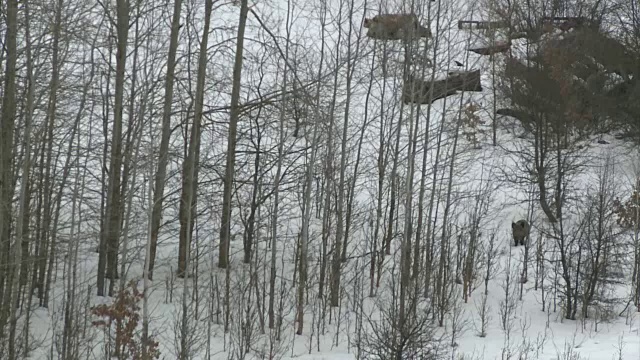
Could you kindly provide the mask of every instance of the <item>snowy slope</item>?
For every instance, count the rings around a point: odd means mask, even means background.
[[[451,359],[579,359],[611,359],[640,359],[640,314],[631,310],[606,322],[597,323],[591,319],[565,320],[559,306],[543,312],[539,289],[535,291],[531,273],[520,297],[520,283],[511,283],[514,308],[509,320],[513,327],[507,333],[498,320],[505,295],[503,284],[508,274],[517,277],[521,270],[524,249],[512,245],[510,222],[528,216],[527,188],[502,183],[492,194],[482,228],[486,234],[496,230],[498,258],[497,270],[489,283],[487,302],[489,321],[485,337],[478,336],[479,308],[484,289],[479,280],[467,303],[462,303],[461,286],[454,287],[453,304],[443,327],[435,327],[433,332],[444,341],[433,345],[441,356]],[[398,281],[400,235],[394,237],[392,254],[385,261],[381,286],[376,297],[369,298],[370,243],[373,236],[372,220],[375,216],[379,120],[371,120],[366,129],[354,206],[354,218],[348,252],[350,259],[344,266],[342,283],[343,299],[340,307],[331,309],[317,295],[317,286],[310,287],[306,309],[304,335],[295,335],[295,251],[301,216],[299,196],[303,187],[295,185],[281,194],[278,252],[278,294],[283,316],[283,332],[274,359],[356,359],[360,324],[365,332],[378,316],[376,304],[386,306],[394,280]],[[231,270],[229,274],[232,310],[230,331],[225,334],[223,296],[226,272],[216,267],[220,193],[216,177],[210,173],[201,176],[213,179],[199,207],[210,215],[198,221],[193,254],[198,275],[188,280],[192,359],[219,359],[238,358],[244,335],[251,343],[248,358],[270,358],[264,354],[272,343],[269,332],[260,335],[257,311],[265,308],[253,293],[268,291],[269,235],[265,225],[258,232],[256,250],[258,279],[255,285],[251,277],[254,267],[242,264],[242,225],[238,212],[234,214]],[[501,127],[498,140],[505,148],[490,146],[491,68],[488,59],[463,51],[478,38],[457,29],[457,19],[470,17],[472,9],[447,2],[439,29],[432,21],[431,30],[440,33],[445,44],[439,47],[436,61],[440,77],[454,68],[453,60],[461,60],[469,68],[482,70],[484,92],[462,95],[465,102],[470,99],[483,105],[480,114],[485,121],[477,135],[481,146],[477,149],[465,139],[460,140],[453,181],[454,192],[462,198],[485,186],[492,187],[503,172],[517,171],[517,160],[510,155],[509,147],[523,140]],[[174,221],[163,232],[149,302],[152,333],[160,343],[161,359],[175,359],[184,281],[175,277],[178,223]],[[41,344],[30,358],[45,359],[55,352],[62,322],[63,294],[73,290],[88,305],[109,303],[110,299],[95,296],[95,277],[97,262],[94,244],[88,242],[81,245],[78,263],[78,288],[67,289],[62,277],[64,262],[58,264],[59,277],[52,292],[50,309],[36,309],[31,319],[34,342]],[[356,142],[366,114],[375,119],[382,104],[393,113],[394,123],[401,112],[410,113],[408,107],[400,108],[400,92],[387,90],[382,99],[383,81],[390,89],[401,75],[402,66],[391,66],[389,77],[382,79],[380,70],[370,72],[373,42],[363,37],[360,52],[367,55],[357,63],[349,121],[350,157],[348,167],[353,172]],[[444,133],[441,158],[436,160],[436,135],[443,121],[454,123],[461,95],[445,100],[436,101],[431,109],[429,147],[418,146],[414,189],[419,188],[422,153],[428,151],[427,165],[431,170],[437,162],[448,160],[452,145],[452,132]],[[298,6],[293,38],[305,47],[299,57],[310,67],[318,61],[319,46],[318,3],[303,2]],[[596,157],[610,152],[618,162],[616,175],[622,189],[632,177],[637,155],[616,139],[605,137],[610,143],[606,145],[591,141],[586,151]],[[210,115],[217,128],[203,137],[203,156],[222,170],[225,141],[227,113],[220,112]],[[141,229],[131,239],[126,279],[136,279],[140,288],[146,236]],[[317,284],[322,220],[312,209],[309,284]],[[86,358],[103,358],[104,333],[87,326]],[[255,84],[255,71],[271,72],[265,81],[275,88],[283,79],[272,75],[278,65],[274,55],[266,70],[247,64],[243,80]],[[399,173],[400,184],[405,185],[409,119],[402,125]],[[272,13],[272,24],[286,12],[286,2],[256,3],[254,10],[260,14]],[[222,6],[214,18],[216,26],[233,26],[237,20],[238,7]],[[231,75],[221,63],[230,64],[231,54],[215,54],[212,78],[225,82]],[[250,16],[247,36],[267,42],[273,41]],[[336,141],[341,137],[345,96],[340,93],[336,110]],[[303,175],[304,157],[290,157],[291,177]],[[465,211],[474,203],[469,199],[456,202],[456,220],[462,226]],[[223,92],[206,101],[209,108],[225,105],[229,96]],[[332,50],[337,42],[336,23],[330,23],[327,29],[329,36],[326,47]],[[594,164],[576,182],[587,187],[598,165]],[[357,32],[365,2],[358,2],[352,21]],[[364,108],[370,76],[375,77],[370,108]],[[261,54],[260,41],[248,41],[247,54]],[[265,135],[264,148],[276,147],[277,139],[274,132]],[[389,50],[390,62],[404,58],[400,47]],[[267,225],[272,200],[267,200],[260,220]],[[617,290],[623,297],[630,291],[630,276]],[[219,31],[215,42],[234,37],[232,31]],[[145,225],[145,203],[141,200],[138,221]],[[177,218],[177,205],[165,213],[164,218]],[[543,215],[536,207],[532,218],[541,224]],[[284,23],[269,30],[284,36]],[[399,234],[403,223],[403,198],[399,211]],[[306,146],[302,138],[290,147],[299,150]],[[369,322],[359,323],[362,313],[370,313]],[[369,17],[378,4],[367,3]],[[330,3],[334,17],[337,11],[338,0]],[[248,318],[242,307],[255,306]],[[623,303],[614,309],[617,315],[625,308]],[[243,100],[257,95],[247,90]],[[340,146],[336,142],[334,152],[338,160]],[[316,171],[321,172],[322,160],[317,160]],[[530,239],[539,238],[535,226]],[[251,170],[239,170],[246,179]],[[238,196],[247,197],[247,185]],[[246,157],[247,166],[252,166],[252,158]],[[327,319],[325,323],[318,321],[321,315]],[[343,42],[339,51],[346,54]],[[266,176],[276,175],[274,168]]]

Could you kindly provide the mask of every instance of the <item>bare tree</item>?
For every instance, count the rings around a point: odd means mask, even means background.
[[[25,4],[26,61],[28,80],[27,107],[25,117],[25,124],[23,150],[25,154],[22,165],[22,180],[20,185],[19,200],[19,206],[16,224],[16,231],[15,242],[11,248],[12,255],[11,258],[16,265],[12,271],[12,283],[7,290],[10,294],[10,300],[7,304],[10,310],[9,323],[10,321],[9,336],[8,355],[9,359],[17,359],[19,351],[16,348],[16,336],[18,316],[15,304],[18,304],[19,294],[20,296],[19,283],[24,275],[20,273],[27,269],[22,263],[23,256],[27,257],[28,253],[23,254],[23,245],[26,241],[24,232],[28,232],[28,226],[25,225],[25,220],[28,224],[28,212],[30,197],[30,193],[28,191],[29,177],[31,166],[31,142],[32,120],[34,101],[34,82],[30,34],[30,20],[28,3]],[[3,323],[0,321],[0,331],[4,332]],[[4,215],[0,209],[0,216]],[[0,314],[0,318],[4,317],[2,316],[3,310]],[[0,196],[0,201],[5,200]]]
[[[296,318],[297,324],[296,335],[302,335],[304,327],[304,310],[308,271],[308,255],[309,229],[311,217],[311,197],[312,183],[319,139],[320,106],[321,102],[320,92],[323,85],[319,80],[316,88],[314,115],[314,123],[311,138],[311,145],[309,149],[309,159],[306,166],[304,180],[303,210],[302,221],[298,246],[297,267],[299,275],[296,298]],[[325,57],[326,15],[327,14],[326,3],[322,2],[323,13],[321,15],[321,38],[320,61],[317,74],[318,80],[321,78],[324,64]]]
[[[189,321],[188,280],[193,222],[196,217],[195,206],[195,198],[198,187],[197,183],[198,161],[200,142],[200,132],[203,110],[204,88],[206,73],[207,55],[209,31],[213,0],[206,0],[205,5],[205,16],[204,25],[198,58],[198,69],[194,110],[194,115],[189,146],[189,153],[184,165],[183,196],[181,200],[181,207],[184,211],[181,216],[184,220],[181,224],[181,234],[185,233],[185,242],[180,246],[184,257],[179,259],[178,275],[184,277],[184,283],[182,296],[180,329],[179,334],[180,341],[178,354],[180,360],[186,360],[192,356],[192,350],[189,345]]]
[[[278,133],[278,149],[277,168],[273,188],[273,216],[271,220],[271,247],[270,270],[269,284],[268,323],[269,329],[275,329],[275,294],[277,270],[278,217],[280,188],[280,182],[282,173],[284,144],[285,140],[284,126],[286,113],[285,109],[287,99],[286,95],[289,71],[288,64],[289,59],[290,37],[292,22],[292,9],[293,5],[291,1],[287,1],[286,32],[285,54],[284,59],[285,63],[282,76],[282,94],[280,106]]]
[[[227,154],[224,181],[223,205],[221,219],[219,253],[218,268],[227,268],[229,265],[229,255],[231,218],[232,208],[231,199],[235,167],[236,156],[237,126],[240,114],[239,104],[243,56],[245,30],[248,11],[248,4],[247,0],[240,0],[240,16],[238,28],[236,47],[235,60],[233,72],[233,84],[231,98],[231,112],[229,126],[229,132],[227,140]]]
[[[566,319],[575,319],[578,290],[578,276],[581,266],[583,246],[578,240],[583,234],[585,224],[572,224],[568,219],[574,205],[575,184],[572,180],[580,173],[588,160],[584,155],[581,143],[589,136],[600,130],[597,125],[606,115],[602,112],[605,108],[594,109],[594,105],[608,96],[590,88],[581,80],[586,74],[576,74],[570,65],[576,61],[590,69],[594,59],[589,46],[579,39],[586,36],[594,37],[602,44],[615,49],[614,45],[593,28],[586,25],[572,31],[571,35],[563,38],[553,35],[545,36],[538,43],[528,45],[524,59],[512,58],[507,60],[504,70],[505,80],[501,88],[501,95],[511,103],[510,107],[497,110],[498,114],[510,116],[518,120],[526,132],[524,139],[508,147],[507,151],[516,161],[517,169],[506,177],[515,183],[536,184],[539,204],[550,226],[544,234],[554,240],[559,251]],[[528,31],[532,33],[541,26],[538,19],[541,9],[532,5],[530,13],[516,9],[521,21],[529,24]],[[606,63],[603,59],[595,57],[595,62]],[[589,70],[589,75],[600,76]]]
[[[18,0],[8,0],[5,39],[5,44],[7,55],[4,78],[4,87],[2,103],[2,118],[0,124],[0,174],[1,181],[0,188],[0,245],[2,252],[0,263],[0,301],[2,301],[2,311],[0,311],[0,334],[0,341],[4,338],[6,333],[4,329],[9,318],[6,309],[13,308],[10,284],[12,285],[10,256],[11,242],[10,236],[11,230],[13,186],[13,174],[12,167],[14,131],[16,116],[16,89],[17,35],[18,29],[17,20]]]
[[[584,264],[581,271],[582,282],[581,286],[582,298],[581,316],[585,319],[590,317],[589,308],[594,302],[604,308],[610,300],[601,296],[606,288],[613,286],[622,280],[621,275],[624,270],[626,261],[621,254],[625,253],[626,244],[624,244],[614,230],[616,208],[615,203],[616,196],[614,178],[615,180],[615,168],[611,154],[603,160],[600,168],[597,173],[597,185],[590,189],[585,197],[587,204],[582,215],[586,223],[584,236],[581,240],[584,244]]]
[[[109,295],[113,296],[115,281],[117,274],[117,261],[122,212],[121,179],[122,151],[122,127],[124,88],[127,51],[127,45],[129,30],[129,0],[117,0],[116,5],[116,19],[117,41],[115,94],[114,107],[114,116],[108,189],[108,199],[105,216],[105,234],[101,240],[101,251],[100,262],[98,266],[98,296],[104,296],[104,281],[105,275],[110,278]]]
[[[160,145],[158,166],[155,179],[152,222],[151,229],[150,247],[148,277],[152,280],[156,254],[158,237],[162,213],[162,208],[168,160],[169,143],[171,132],[171,113],[173,98],[173,93],[179,30],[180,30],[180,17],[182,4],[182,0],[175,0],[172,18],[169,51],[167,58],[167,71],[165,77],[165,89],[162,118],[162,133]]]

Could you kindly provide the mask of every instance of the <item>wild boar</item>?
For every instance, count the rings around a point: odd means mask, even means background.
[[[528,222],[523,219],[516,222],[512,222],[512,231],[513,239],[515,243],[515,246],[521,245],[525,245],[525,239],[527,239],[529,235],[530,230],[530,226]]]

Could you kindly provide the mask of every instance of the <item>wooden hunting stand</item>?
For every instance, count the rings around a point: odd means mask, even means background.
[[[458,25],[458,29],[463,30],[484,29],[482,30],[489,29],[493,29],[506,28],[510,25],[505,21],[490,21],[468,20],[459,20]]]
[[[477,54],[485,56],[489,56],[494,55],[499,53],[503,53],[509,50],[511,46],[511,41],[499,41],[487,46],[482,47],[470,48],[467,50]]]

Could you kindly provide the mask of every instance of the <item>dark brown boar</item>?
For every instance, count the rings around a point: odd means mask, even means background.
[[[516,222],[512,222],[512,231],[513,239],[515,243],[515,246],[521,245],[525,245],[525,239],[528,238],[530,230],[530,226],[528,222],[524,219]]]

